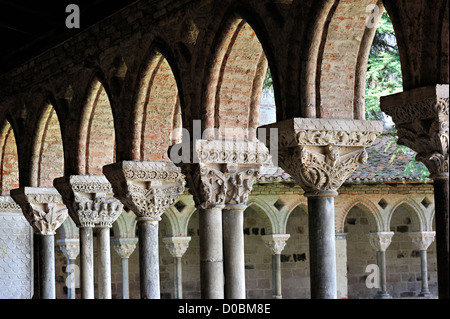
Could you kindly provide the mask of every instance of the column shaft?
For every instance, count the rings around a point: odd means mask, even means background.
[[[427,251],[425,250],[420,250],[421,266],[421,268],[422,288],[420,293],[419,296],[430,296],[430,293],[428,285],[428,280],[427,261]]]
[[[66,280],[67,284],[68,282],[67,293],[67,298],[70,299],[76,299],[76,279],[74,279],[74,277],[76,278],[76,273],[75,275],[74,270],[75,260],[73,259],[67,258],[67,266],[70,270],[70,273],[68,273],[68,276],[71,276],[71,278]]]
[[[180,257],[174,257],[174,283],[175,299],[181,299],[183,298],[182,279],[182,258]]]
[[[276,299],[282,299],[281,284],[281,255],[279,254],[273,254],[272,257],[272,266],[273,286],[273,298]]]
[[[94,299],[94,273],[93,238],[93,229],[90,227],[82,227],[79,229],[80,235],[80,267],[81,297],[83,299]]]
[[[40,299],[55,299],[55,266],[54,243],[54,235],[40,235],[40,245],[39,247],[40,251],[39,255],[40,271]]]
[[[334,197],[308,196],[308,212],[309,234],[310,266],[311,288],[311,299],[337,299],[336,269],[335,236],[334,213]]]
[[[129,299],[129,275],[128,258],[121,258],[122,272],[122,289],[123,299]]]
[[[381,299],[386,298],[390,298],[390,296],[387,292],[386,268],[386,263],[385,252],[384,250],[382,251],[377,251],[377,263],[379,268],[380,286],[380,287],[375,297],[375,298],[379,298]]]
[[[99,271],[98,276],[98,299],[112,299],[111,284],[111,265],[110,242],[110,229],[105,227],[106,228],[97,228],[97,238],[98,248],[97,246],[99,266],[98,271]]]
[[[201,290],[201,298],[206,299],[224,299],[224,284],[223,261],[222,232],[222,217],[221,208],[212,208],[210,209],[200,209],[199,213],[200,249],[200,268]]]
[[[446,178],[434,178],[434,185],[435,209],[436,240],[437,258],[438,282],[438,293],[440,299],[449,299],[449,223],[449,181],[448,174]]]
[[[140,277],[140,287],[141,299],[160,299],[160,286],[159,265],[158,224],[158,220],[143,220],[138,218],[139,240],[139,255]]]
[[[246,295],[245,276],[245,265],[244,244],[243,221],[243,210],[223,210],[223,246],[224,262],[225,284],[225,298],[230,299],[245,299]]]

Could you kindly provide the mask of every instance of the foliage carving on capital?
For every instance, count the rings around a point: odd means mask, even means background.
[[[287,241],[290,237],[290,235],[288,234],[273,234],[269,235],[265,235],[261,237],[265,244],[271,251],[273,255],[277,254],[281,254],[282,250],[283,251]]]
[[[409,234],[411,238],[413,243],[420,249],[418,250],[427,250],[428,248],[434,240],[435,236],[435,232],[433,231],[420,231],[418,232],[410,232]]]
[[[189,246],[189,243],[191,239],[191,237],[182,237],[175,236],[171,237],[167,237],[163,238],[163,242],[165,243],[166,247],[174,258],[181,258],[184,254]]]
[[[389,246],[392,240],[392,238],[394,234],[393,232],[371,232],[367,234],[370,243],[373,248],[377,251],[386,251],[386,250]]]

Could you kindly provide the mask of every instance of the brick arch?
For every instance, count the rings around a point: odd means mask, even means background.
[[[79,174],[102,174],[102,166],[115,162],[115,138],[114,119],[112,111],[108,92],[103,83],[98,76],[94,76],[89,85],[87,91],[82,109],[82,113],[78,145],[78,168]]]
[[[390,226],[393,215],[395,214],[398,208],[402,207],[406,209],[411,217],[412,227],[413,227],[412,231],[423,231],[427,229],[426,217],[419,205],[412,200],[402,200],[393,206],[387,219],[388,226]]]
[[[52,104],[47,103],[44,107],[34,136],[33,147],[31,161],[31,186],[38,187],[53,187],[53,180],[64,175],[64,153],[60,122],[57,114]]]
[[[0,195],[8,195],[10,190],[14,189],[19,187],[19,174],[17,146],[15,137],[13,129],[9,122],[6,120],[0,132],[0,167],[1,171],[0,180]]]
[[[167,152],[168,148],[175,143],[179,142],[179,134],[174,134],[174,129],[181,129],[184,104],[182,97],[182,91],[178,77],[178,70],[174,63],[168,47],[154,40],[154,44],[150,48],[139,72],[136,91],[137,93],[133,103],[134,107],[134,128],[132,154],[132,159],[137,160],[169,160]]]
[[[271,51],[266,52],[263,48],[263,42],[267,42],[267,37],[261,26],[253,21],[259,20],[254,18],[247,19],[251,14],[244,14],[245,10],[240,9],[230,9],[230,13],[225,15],[212,43],[211,53],[207,58],[202,88],[201,107],[201,112],[204,128],[211,130],[207,138],[213,138],[215,133],[222,137],[226,128],[239,130],[256,129],[258,125],[259,107],[263,81],[269,62],[266,57],[272,55]],[[248,138],[246,131],[240,137]],[[276,70],[274,66],[271,73],[276,74]],[[257,25],[253,30],[252,23]],[[273,86],[276,90],[277,83]],[[276,100],[278,95],[276,92]]]
[[[360,198],[352,202],[343,210],[335,215],[335,229],[336,233],[343,233],[346,219],[352,208],[356,207],[360,208],[368,219],[371,231],[389,231],[388,226],[384,225],[382,216],[380,215],[379,211],[375,205],[371,202]]]

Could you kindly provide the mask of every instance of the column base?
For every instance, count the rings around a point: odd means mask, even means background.
[[[380,291],[372,298],[375,299],[392,299],[392,297],[388,292],[384,291]]]
[[[421,297],[431,297],[433,296],[429,290],[422,290],[419,294],[418,296]]]

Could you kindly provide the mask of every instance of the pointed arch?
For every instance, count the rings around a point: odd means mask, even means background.
[[[0,132],[0,168],[1,172],[0,179],[0,195],[8,195],[10,190],[19,187],[19,174],[17,146],[13,128],[8,121],[6,121],[2,128]]]
[[[262,219],[264,223],[266,231],[266,234],[270,234],[279,233],[281,226],[280,228],[279,222],[275,213],[276,213],[273,207],[272,207],[265,201],[261,198],[257,197],[251,197],[248,201],[247,205],[247,209],[249,208],[254,210]],[[245,211],[244,214],[245,217]]]
[[[389,229],[388,225],[384,225],[383,219],[377,207],[371,201],[359,198],[352,202],[343,210],[341,214],[336,214],[336,233],[345,233],[344,228],[346,219],[352,208],[357,207],[362,210],[368,219],[370,227],[372,231],[388,231]]]
[[[403,199],[396,203],[393,207],[388,216],[387,221],[388,225],[391,226],[391,221],[393,216],[399,208],[404,208],[408,212],[411,217],[411,224],[413,228],[412,231],[423,231],[427,229],[427,225],[425,216],[422,209],[420,207],[415,201],[408,199]]]

